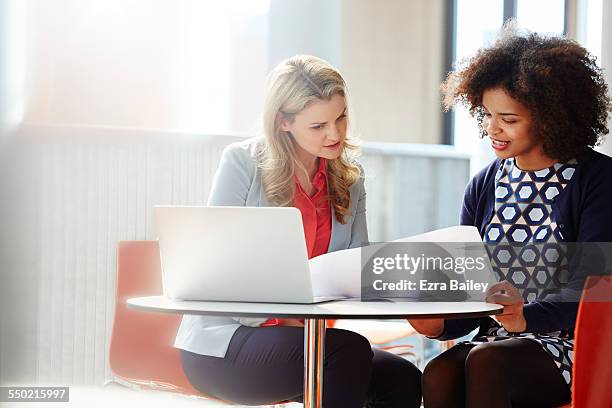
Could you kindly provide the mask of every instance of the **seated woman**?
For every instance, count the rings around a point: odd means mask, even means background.
[[[219,206],[294,206],[301,211],[309,258],[329,252],[368,244],[365,213],[366,208],[363,171],[353,156],[356,149],[347,135],[348,120],[345,82],[339,73],[325,61],[311,56],[296,56],[281,63],[270,73],[263,115],[263,136],[230,145],[223,153],[213,184],[208,204]],[[267,404],[287,400],[301,401],[303,392],[304,338],[302,321],[284,319],[226,318],[199,316],[184,316],[174,345],[181,349],[182,363],[186,375],[196,389],[224,400],[245,404]],[[372,348],[365,338],[350,331],[331,329],[326,334],[325,350],[323,403],[326,408],[341,407],[419,407],[421,402],[421,373],[415,366],[400,357]]]
[[[494,320],[490,318],[449,320],[433,319],[410,322],[422,334],[443,340],[459,338],[478,328],[478,334],[471,341],[459,343],[431,361],[422,374],[425,407],[556,407],[571,401],[573,335],[582,280],[578,273],[570,273],[568,257],[563,255],[553,260],[546,249],[572,242],[612,242],[612,159],[591,149],[608,131],[606,123],[611,106],[605,82],[594,58],[581,46],[569,39],[518,33],[509,27],[493,46],[481,50],[459,70],[450,74],[443,86],[446,107],[461,102],[477,117],[483,137],[489,137],[497,159],[477,174],[466,189],[461,216],[461,224],[477,226],[484,242],[491,244],[491,261],[499,282],[488,289],[486,301],[504,305],[503,313]],[[502,244],[506,252],[496,251]]]

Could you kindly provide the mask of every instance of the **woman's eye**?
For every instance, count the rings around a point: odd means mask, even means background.
[[[341,115],[340,117],[338,117],[337,121],[338,121],[342,120],[346,118],[346,114]]]
[[[507,120],[503,119],[503,122],[507,124],[513,124],[517,122],[514,120]]]
[[[319,130],[323,128],[323,125],[314,125],[316,126],[312,126],[311,129],[315,130]]]

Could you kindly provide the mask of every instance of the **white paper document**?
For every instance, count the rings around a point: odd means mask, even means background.
[[[309,260],[314,296],[340,296],[352,298],[361,298],[361,269],[362,263],[361,248],[353,248],[324,254]],[[456,242],[460,243],[475,242],[482,242],[478,229],[472,226],[454,226],[392,241],[390,242]]]

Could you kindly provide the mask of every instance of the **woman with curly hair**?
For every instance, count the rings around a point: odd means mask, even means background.
[[[461,342],[432,360],[423,371],[423,391],[425,407],[555,407],[571,401],[573,336],[579,296],[585,278],[571,269],[562,246],[570,242],[612,242],[612,159],[592,149],[608,131],[606,123],[611,106],[607,93],[608,88],[594,59],[582,46],[566,38],[519,33],[508,26],[494,45],[480,50],[462,68],[450,73],[442,87],[447,109],[456,103],[464,104],[476,118],[483,137],[488,137],[497,159],[477,174],[466,187],[460,223],[477,227],[485,243],[490,244],[492,265],[499,281],[487,290],[486,301],[504,305],[503,313],[494,320],[490,318],[449,320],[433,319],[410,322],[422,334],[442,340],[457,339],[478,328],[477,336],[468,342]]]
[[[348,135],[348,109],[346,84],[339,72],[327,62],[314,56],[299,55],[281,62],[269,75],[262,120],[263,126],[262,136],[229,145],[223,152],[207,204],[218,206],[293,206],[301,211],[308,257],[314,257],[328,252],[367,245],[366,202],[363,170],[354,158],[356,147]],[[224,400],[251,405],[271,404],[283,400],[301,401],[303,392],[304,334],[303,322],[293,319],[268,319],[203,316],[184,316],[174,346],[180,348],[184,372],[196,389]],[[329,329],[325,341],[325,353],[323,405],[328,408],[397,407],[419,407],[421,402],[421,372],[407,360],[382,350],[373,350],[366,338],[354,332],[338,329]]]

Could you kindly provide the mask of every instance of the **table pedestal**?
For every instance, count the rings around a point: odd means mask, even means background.
[[[304,408],[322,408],[323,383],[323,375],[325,348],[325,342],[326,320],[322,318],[312,318],[304,320]]]

